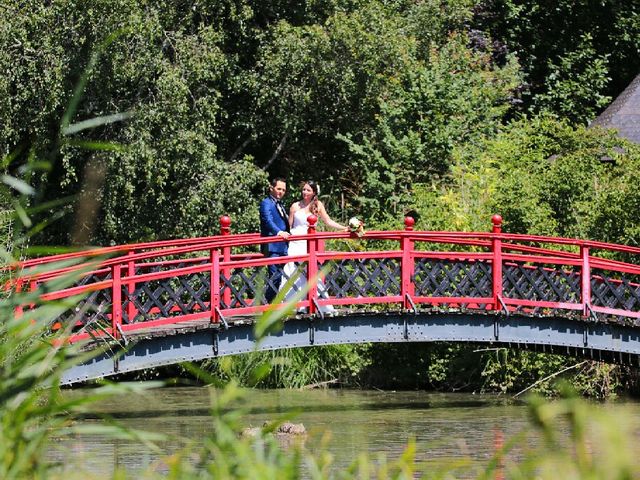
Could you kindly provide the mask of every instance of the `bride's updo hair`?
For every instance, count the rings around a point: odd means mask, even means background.
[[[300,186],[301,190],[305,185],[309,185],[312,190],[314,195],[309,205],[309,210],[312,214],[317,215],[318,213],[318,205],[319,185],[315,181],[311,180],[306,180],[301,182]]]

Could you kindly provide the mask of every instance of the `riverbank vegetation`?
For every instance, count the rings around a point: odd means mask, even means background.
[[[640,157],[639,148],[605,131],[585,127],[640,71],[640,16],[633,2],[610,0],[598,2],[560,0],[550,10],[537,1],[443,0],[338,0],[299,2],[221,1],[214,2],[138,1],[50,2],[1,0],[0,37],[0,149],[3,173],[29,182],[35,193],[29,200],[33,223],[30,245],[83,246],[216,234],[220,214],[231,215],[233,232],[257,231],[257,204],[268,176],[285,175],[295,187],[296,181],[310,176],[321,182],[323,199],[333,216],[343,221],[353,215],[366,219],[367,229],[398,228],[405,213],[413,212],[419,229],[487,231],[490,215],[500,213],[508,232],[567,236],[637,245],[639,224],[635,178]],[[302,350],[265,357],[239,359],[224,368],[224,374],[250,384],[251,365],[268,361],[273,369],[262,385],[297,386],[327,382],[395,388],[428,388],[515,393],[564,369],[582,393],[598,396],[634,389],[636,373],[619,368],[533,353],[497,350],[480,352],[474,346],[370,346]],[[0,196],[0,235],[7,246],[14,229],[1,212],[17,212],[15,198]],[[66,132],[61,143],[60,121],[74,101],[72,124],[99,117],[108,121]],[[48,167],[26,176],[33,158],[49,159]],[[391,378],[380,373],[389,360],[398,361],[399,374]],[[82,99],[73,95],[80,78],[84,81]],[[48,205],[61,199],[72,199],[55,211]],[[104,45],[99,57],[92,56],[97,45]],[[550,382],[537,387],[550,394]]]

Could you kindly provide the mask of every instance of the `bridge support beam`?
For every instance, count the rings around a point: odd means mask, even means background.
[[[285,322],[283,330],[268,336],[261,341],[259,350],[276,350],[284,348],[339,344],[409,342],[463,342],[518,346],[602,360],[638,364],[640,353],[640,331],[631,327],[601,323],[587,323],[555,317],[532,317],[528,316],[461,313],[419,313],[415,314],[397,313],[368,314],[310,319],[292,319]],[[240,354],[253,351],[256,344],[252,325],[246,323],[223,329],[211,325],[198,330],[170,335],[132,339],[127,347],[114,348],[112,352],[103,352],[91,360],[67,371],[62,382],[68,384],[129,372],[188,361],[197,361],[220,356]],[[496,341],[496,328],[499,328],[499,341]]]

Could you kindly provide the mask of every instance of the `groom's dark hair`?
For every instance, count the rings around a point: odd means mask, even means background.
[[[285,179],[282,177],[275,177],[269,182],[272,187],[275,187],[278,181],[282,182],[286,184],[286,179]]]

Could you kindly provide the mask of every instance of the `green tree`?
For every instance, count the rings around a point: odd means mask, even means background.
[[[518,82],[517,64],[513,62],[502,68],[496,68],[488,53],[473,52],[466,47],[466,36],[452,35],[443,47],[432,49],[426,62],[413,58],[410,67],[397,74],[380,98],[381,108],[374,125],[355,136],[347,135],[342,137],[349,145],[354,162],[349,176],[358,199],[369,215],[382,215],[396,204],[406,205],[413,184],[432,181],[445,175],[451,166],[453,147],[471,144],[495,132],[509,106],[510,93]]]
[[[403,202],[412,182],[447,172],[450,151],[454,145],[493,131],[509,106],[510,92],[519,82],[516,62],[497,68],[489,53],[470,51],[466,35],[449,33],[447,27],[459,26],[465,17],[461,2],[457,2],[444,21],[426,21],[435,6],[431,1],[410,7],[372,2],[354,12],[333,14],[324,24],[298,27],[283,21],[275,26],[269,40],[259,52],[257,74],[252,80],[256,90],[256,130],[273,139],[271,151],[282,154],[275,166],[298,177],[311,174],[330,179],[334,197],[345,191],[352,209],[359,209],[370,218],[393,203]]]
[[[88,63],[92,49],[115,32],[123,32],[106,50],[90,73],[84,95],[71,122],[106,115],[134,113],[127,124],[109,125],[74,134],[74,143],[84,148],[65,146],[50,171],[40,179],[40,201],[84,193],[80,200],[92,199],[97,228],[83,236],[92,242],[107,243],[178,236],[211,234],[218,231],[217,218],[222,213],[232,213],[236,229],[255,229],[257,213],[248,207],[262,191],[266,175],[247,158],[224,159],[219,154],[221,120],[226,114],[220,105],[221,87],[230,73],[231,65],[222,49],[224,38],[217,27],[195,22],[199,19],[187,6],[178,7],[171,2],[148,4],[119,0],[92,2],[90,6],[69,2],[5,4],[6,20],[0,28],[0,63],[8,75],[0,84],[1,149],[5,153],[26,142],[41,155],[57,149],[58,123],[71,97],[74,85]],[[47,230],[41,240],[65,244],[73,240],[71,224],[77,223],[78,202],[59,226]],[[113,153],[87,153],[86,148],[104,136],[125,145],[128,149]],[[98,176],[94,192],[82,192],[80,185],[92,172]]]
[[[637,2],[624,0],[606,0],[595,2],[588,0],[480,0],[474,9],[473,26],[484,33],[479,40],[495,42],[498,51],[515,53],[521,63],[528,87],[523,97],[525,110],[549,109],[570,119],[574,122],[585,124],[601,109],[607,99],[618,95],[640,71],[640,10]]]
[[[503,128],[499,134],[476,145],[466,145],[454,152],[455,163],[447,185],[433,195],[423,194],[430,199],[426,204],[435,206],[431,214],[421,206],[421,198],[415,198],[416,206],[434,226],[453,225],[457,228],[483,231],[489,229],[488,220],[495,212],[503,216],[505,230],[512,232],[585,238],[635,244],[635,227],[638,223],[637,210],[633,209],[637,196],[626,184],[637,169],[640,153],[638,147],[617,137],[613,131],[575,127],[548,115],[544,115],[512,122]]]

